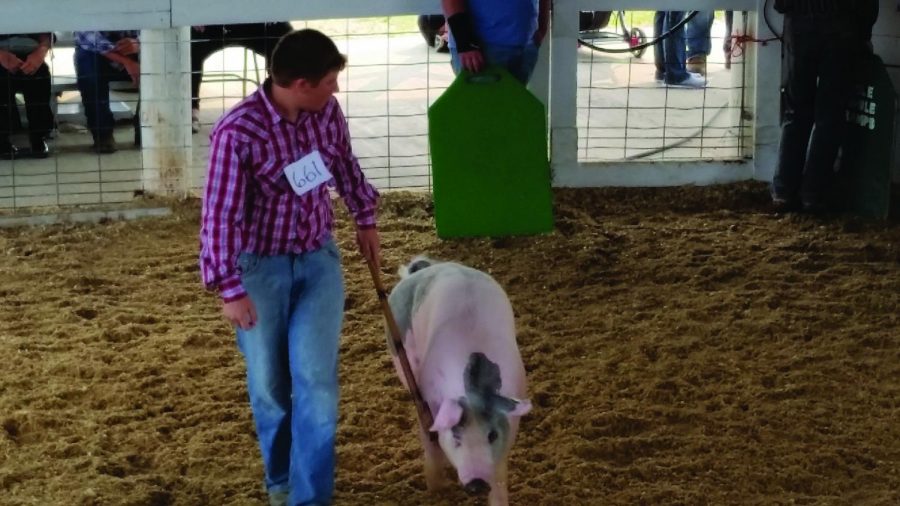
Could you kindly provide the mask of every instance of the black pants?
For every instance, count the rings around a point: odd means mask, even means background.
[[[782,68],[782,130],[777,169],[772,183],[775,197],[812,204],[821,204],[831,184],[836,156],[842,141],[846,121],[845,112],[852,90],[856,59],[864,48],[862,36],[835,14],[786,14],[784,24],[784,38]]]
[[[51,78],[49,68],[46,64],[42,64],[34,74],[28,75],[18,72],[12,75],[0,65],[0,84],[3,88],[0,92],[0,141],[7,139],[19,124],[18,110],[15,99],[15,93],[22,93],[24,98],[30,134],[36,136],[47,137],[53,125],[53,118],[50,106]]]
[[[257,23],[222,25],[206,25],[202,32],[192,28],[191,35],[192,105],[193,109],[199,109],[199,93],[202,80],[203,63],[212,54],[227,47],[234,46],[246,47],[256,53],[265,57],[267,67],[275,46],[280,38],[293,30],[289,22],[277,22],[273,23]]]

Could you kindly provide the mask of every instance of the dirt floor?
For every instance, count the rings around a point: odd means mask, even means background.
[[[435,238],[428,195],[392,193],[385,196],[380,220],[387,285],[394,285],[396,267],[421,252],[466,263],[491,273],[508,291],[514,306],[535,409],[525,417],[509,464],[512,505],[692,505],[759,504],[897,505],[900,495],[900,226],[847,218],[771,214],[763,185],[750,183],[709,188],[560,190],[556,192],[557,231],[547,236],[443,241]],[[179,204],[172,217],[86,226],[69,225],[0,231],[0,505],[263,505],[260,461],[244,387],[244,366],[230,329],[221,319],[217,299],[202,289],[197,270],[198,203]],[[358,256],[343,212],[338,236],[343,250],[348,289],[340,371],[343,385],[339,429],[336,505],[478,505],[456,487],[439,496],[426,494],[413,407],[399,383],[385,349],[381,317],[368,272]]]

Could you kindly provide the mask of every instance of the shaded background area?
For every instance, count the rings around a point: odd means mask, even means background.
[[[435,239],[428,195],[391,192],[385,196],[380,221],[387,284],[394,285],[396,268],[418,252],[459,261],[490,272],[508,291],[514,306],[535,409],[525,417],[510,462],[511,504],[899,504],[900,496],[900,227],[851,219],[772,215],[763,184],[748,183],[707,188],[557,190],[557,231],[547,236],[443,241]],[[261,470],[244,384],[244,368],[231,331],[220,318],[217,299],[201,289],[197,268],[198,203],[179,204],[171,217],[134,222],[0,231],[0,496],[3,504],[136,505],[262,504]],[[381,316],[367,270],[358,255],[343,210],[338,232],[348,284],[340,372],[343,385],[338,440],[337,505],[477,505],[456,487],[437,497],[426,494],[413,408],[395,375],[385,348]]]

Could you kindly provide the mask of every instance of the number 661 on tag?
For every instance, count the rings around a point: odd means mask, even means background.
[[[315,150],[297,161],[289,165],[284,168],[284,173],[296,195],[302,195],[330,180],[332,176],[325,165],[323,160],[318,150]]]

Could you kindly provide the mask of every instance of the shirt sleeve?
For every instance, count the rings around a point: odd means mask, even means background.
[[[241,161],[246,157],[241,156],[242,147],[236,133],[228,128],[215,131],[211,139],[209,167],[202,209],[200,239],[201,246],[200,263],[202,280],[208,289],[217,289],[225,303],[243,298],[247,294],[241,283],[237,260],[244,244],[244,210],[247,193],[248,176]]]
[[[103,32],[99,31],[74,31],[76,45],[82,49],[85,50],[102,54],[113,50],[115,47],[106,36]]]
[[[376,213],[379,194],[375,188],[368,182],[351,147],[349,129],[347,122],[340,107],[335,107],[334,120],[337,130],[338,138],[337,148],[340,153],[339,163],[335,164],[334,174],[337,192],[344,200],[357,225],[361,229],[376,228]]]

